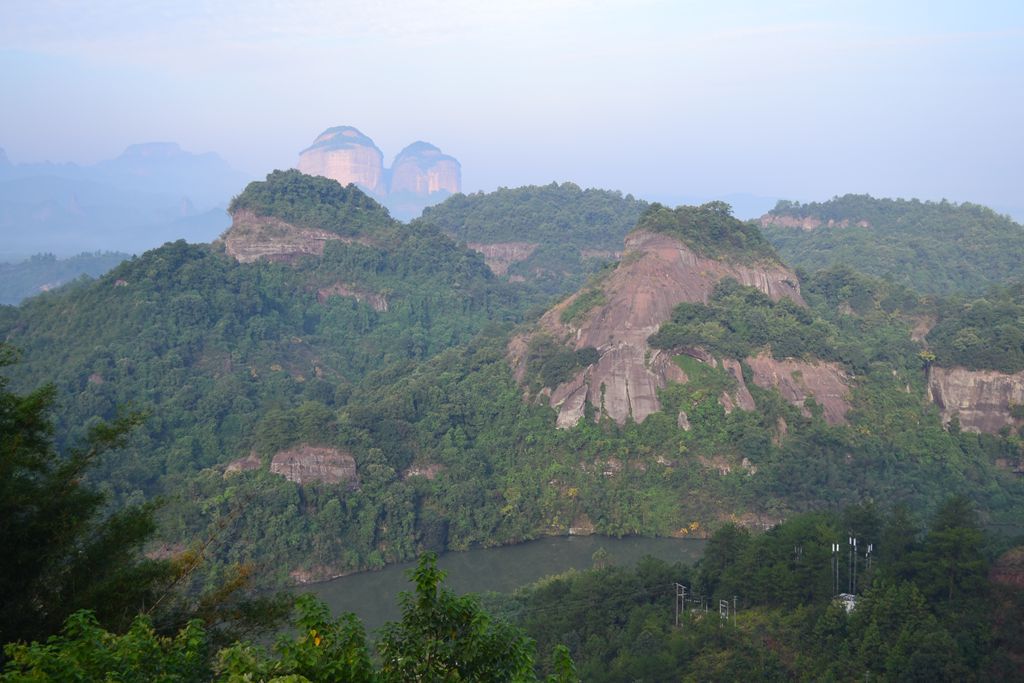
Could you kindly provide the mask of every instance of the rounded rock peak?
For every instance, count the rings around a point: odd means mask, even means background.
[[[373,140],[354,127],[345,125],[330,127],[321,133],[308,148],[304,149],[300,154],[313,150],[349,149],[360,146],[372,148],[380,152]]]
[[[414,162],[421,166],[427,166],[432,165],[440,161],[450,161],[456,164],[460,163],[453,157],[445,154],[436,146],[430,143],[423,141],[416,141],[402,149],[395,158],[392,164],[393,168],[404,162]]]

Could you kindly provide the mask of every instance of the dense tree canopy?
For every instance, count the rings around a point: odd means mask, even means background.
[[[1024,250],[1024,227],[1009,218],[977,204],[877,198],[852,194],[819,203],[780,202],[767,217],[812,219],[822,224],[810,230],[774,223],[765,225],[761,230],[788,264],[811,271],[842,264],[861,272],[885,278],[923,293],[945,295],[956,293],[979,295],[990,287],[1024,277],[1024,264],[1019,256]]]

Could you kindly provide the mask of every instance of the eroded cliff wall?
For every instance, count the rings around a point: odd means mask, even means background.
[[[1024,424],[1020,411],[1024,403],[1024,372],[1008,374],[992,370],[971,370],[960,367],[948,368],[933,366],[929,369],[928,386],[929,397],[940,409],[945,424],[957,416],[961,429],[974,432],[996,433],[1005,427],[1017,428]]]
[[[383,154],[369,138],[353,127],[339,126],[325,131],[315,139],[312,145],[300,153],[297,169],[309,175],[322,176],[336,180],[343,185],[354,184],[380,199],[387,195],[387,188],[383,163]]]
[[[343,237],[328,231],[296,226],[276,218],[258,215],[247,209],[234,211],[231,226],[221,238],[225,246],[226,253],[242,263],[247,263],[259,260],[288,261],[304,255],[322,256],[325,243],[334,239],[348,242],[358,241],[366,243],[364,239]]]
[[[679,240],[666,234],[638,231],[626,238],[624,255],[618,268],[600,286],[604,302],[573,323],[562,322],[563,312],[575,303],[578,293],[544,314],[534,333],[548,334],[577,350],[592,347],[598,351],[598,361],[579,371],[575,377],[550,391],[550,402],[558,411],[558,426],[574,426],[584,414],[585,403],[589,402],[620,424],[630,417],[639,422],[661,408],[656,392],[668,382],[684,382],[688,379],[669,354],[650,347],[646,341],[671,315],[674,307],[683,302],[707,302],[717,282],[727,277],[757,288],[775,300],[788,298],[804,306],[796,276],[779,263],[741,264],[703,258]],[[755,382],[780,389],[788,400],[801,405],[809,395],[830,406],[825,417],[834,423],[842,420],[849,405],[845,402],[847,378],[836,364],[777,361],[766,356],[748,360],[757,367]],[[515,337],[509,345],[509,355],[518,379],[524,379],[526,358],[532,334]],[[727,408],[751,406],[753,402],[740,376],[738,362],[724,367],[739,380],[742,389],[722,399]],[[709,355],[703,362],[716,363]]]
[[[395,158],[390,169],[384,166],[382,152],[370,138],[352,126],[339,126],[328,129],[319,135],[309,147],[300,153],[297,168],[304,173],[333,179],[344,185],[355,184],[389,207],[396,217],[407,219],[419,214],[425,206],[436,203],[453,194],[461,192],[461,165],[458,160],[428,142],[418,141],[404,148]]]

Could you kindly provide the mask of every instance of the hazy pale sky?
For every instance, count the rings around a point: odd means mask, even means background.
[[[0,143],[13,161],[94,161],[115,156],[129,143],[173,139],[192,152],[216,151],[237,167],[258,175],[295,164],[298,152],[329,125],[353,124],[375,140],[389,162],[404,144],[424,138],[461,160],[466,191],[563,180],[654,196],[748,193],[808,200],[851,192],[975,201],[1003,207],[1024,207],[1024,1],[818,2],[606,0],[378,0],[374,2],[238,0],[219,2],[4,0],[0,5]]]

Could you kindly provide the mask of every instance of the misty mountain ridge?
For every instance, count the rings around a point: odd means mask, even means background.
[[[195,241],[211,241],[230,223],[224,209],[230,197],[240,192],[250,177],[230,166],[216,153],[192,154],[171,141],[129,145],[120,156],[91,165],[45,162],[12,164],[4,152],[0,158],[0,231],[7,235],[0,260],[17,260],[44,251],[64,256],[102,248],[139,252],[179,238]]]

